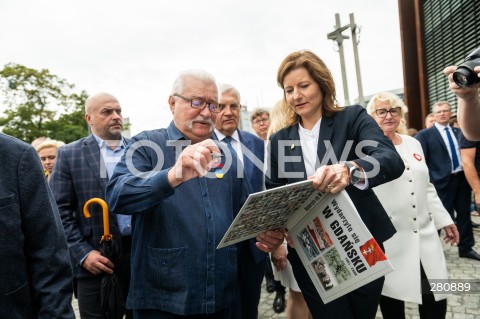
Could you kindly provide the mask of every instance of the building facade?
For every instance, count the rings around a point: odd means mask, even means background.
[[[449,101],[453,107],[454,114],[456,114],[456,97],[449,91],[447,78],[443,74],[443,69],[447,66],[461,64],[466,56],[480,45],[480,0],[398,0],[402,47],[404,78],[404,93],[405,101],[409,108],[408,119],[410,127],[421,129],[426,115],[430,112],[432,104],[438,101]]]

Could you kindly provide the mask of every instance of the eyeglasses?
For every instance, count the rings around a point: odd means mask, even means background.
[[[271,120],[268,118],[263,118],[256,120],[251,123],[256,126],[257,125],[258,125],[269,122]]]
[[[238,111],[241,107],[241,105],[234,103],[232,104],[218,104],[218,106],[221,112],[222,111],[227,107],[227,105],[229,106],[231,111]]]
[[[389,112],[392,117],[396,117],[400,115],[401,111],[401,107],[394,107],[396,108],[392,108],[389,110],[383,109],[379,109],[375,110],[375,112],[379,118],[380,117],[383,118],[387,116],[387,112],[388,114]]]
[[[218,113],[222,110],[217,102],[213,101],[208,102],[202,99],[198,98],[191,98],[191,99],[176,93],[172,95],[183,99],[191,103],[191,107],[193,108],[203,110],[208,104],[208,107],[211,112]]]

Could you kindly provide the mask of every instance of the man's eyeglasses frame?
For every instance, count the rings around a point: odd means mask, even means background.
[[[173,96],[181,98],[189,102],[190,102],[192,108],[203,110],[207,105],[210,111],[215,113],[219,113],[223,110],[222,109],[219,104],[215,101],[210,101],[208,102],[202,99],[198,98],[188,98],[177,93],[176,92]]]

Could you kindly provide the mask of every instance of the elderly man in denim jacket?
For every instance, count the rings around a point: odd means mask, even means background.
[[[235,245],[218,250],[216,247],[231,223],[243,200],[246,193],[244,180],[236,177],[236,172],[229,170],[229,160],[224,164],[215,159],[213,154],[220,154],[220,148],[212,139],[215,116],[219,112],[217,87],[212,76],[204,71],[185,71],[175,80],[169,102],[174,119],[167,128],[143,132],[133,138],[107,187],[107,199],[112,210],[118,214],[133,214],[132,273],[131,284],[126,306],[133,309],[135,318],[175,318],[185,316],[207,318],[229,318],[235,290],[237,289],[237,253]],[[283,235],[268,231],[256,245],[265,250],[272,249],[282,243]]]

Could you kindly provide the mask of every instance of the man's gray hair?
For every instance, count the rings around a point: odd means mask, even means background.
[[[202,81],[203,82],[211,82],[215,84],[216,82],[215,78],[209,73],[201,69],[190,69],[192,70],[187,70],[179,73],[173,84],[171,95],[176,94],[174,93],[180,94],[183,92],[184,86],[184,82],[185,78],[191,77]]]
[[[236,88],[229,84],[225,84],[221,83],[219,84],[218,85],[219,96],[220,98],[222,94],[229,92],[233,93],[236,97],[240,104],[241,98],[239,91]]]

